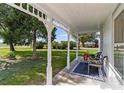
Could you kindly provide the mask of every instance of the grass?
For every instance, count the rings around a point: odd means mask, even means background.
[[[3,84],[6,85],[26,85],[37,84],[35,85],[41,84],[45,84],[46,76],[47,57],[47,50],[45,49],[38,49],[37,51],[37,55],[41,57],[41,59],[35,60],[28,60],[24,58],[29,57],[32,55],[32,49],[30,48],[24,48],[16,47],[16,53],[15,51],[16,57],[16,58],[21,60],[17,61],[19,62],[12,65],[10,65],[8,69],[0,71],[0,84],[3,85]],[[53,72],[53,76],[55,75],[66,66],[67,56],[67,50],[53,50],[52,53],[52,62]],[[9,49],[7,48],[0,48],[0,57],[6,58],[4,57],[9,53]],[[71,61],[75,58],[76,54],[76,52],[75,50],[71,50],[70,53],[70,57]],[[97,49],[88,49],[90,51],[88,52],[92,54],[96,53]],[[79,54],[81,57],[84,50],[79,50]]]
[[[0,47],[4,48],[9,46],[6,44],[0,43]]]

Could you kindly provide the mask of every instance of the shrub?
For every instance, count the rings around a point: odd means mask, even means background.
[[[74,49],[75,46],[76,48],[76,42],[72,41],[70,41],[70,49]]]
[[[16,55],[15,52],[9,52],[7,55],[8,58],[12,59],[16,59]]]
[[[59,43],[57,48],[60,49],[62,49],[62,47],[61,43]]]
[[[68,41],[61,41],[61,43],[54,41],[53,41],[52,45],[53,49],[67,49],[67,47]],[[70,49],[74,49],[75,46],[76,48],[76,42],[72,41],[70,41]]]
[[[44,45],[44,43],[42,42],[36,42],[36,49],[43,49]]]
[[[66,49],[67,47],[67,41],[61,41],[61,49]]]
[[[52,45],[53,49],[59,49],[60,47],[59,48],[60,44],[58,42],[54,41],[53,40]]]

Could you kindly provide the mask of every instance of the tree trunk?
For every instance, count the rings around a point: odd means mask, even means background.
[[[84,42],[82,42],[82,47],[84,47]]]
[[[35,59],[36,57],[36,30],[34,30],[33,33],[33,54],[32,58]]]
[[[8,42],[10,47],[10,51],[15,51],[14,45],[13,45],[11,33],[9,33],[9,38]],[[6,33],[7,31],[6,27],[4,27],[0,22],[0,26]]]
[[[11,40],[9,41],[10,51],[15,51],[14,45],[13,44]]]

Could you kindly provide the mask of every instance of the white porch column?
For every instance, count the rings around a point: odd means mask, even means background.
[[[51,85],[52,83],[52,72],[51,59],[51,31],[48,31],[48,44],[47,48],[48,46],[47,53],[47,85]]]
[[[52,57],[51,50],[51,34],[54,27],[52,24],[48,23],[44,24],[46,25],[48,38],[48,42],[47,49],[48,47],[47,52],[47,63],[46,76],[46,84],[48,85],[52,85],[52,71],[51,58]]]
[[[98,38],[98,52],[100,52],[100,46],[101,48],[100,39],[100,35]]]
[[[103,29],[101,27],[100,34],[100,50],[102,53],[103,49]]]
[[[67,69],[71,68],[70,67],[70,33],[68,31],[68,43],[67,56]]]
[[[78,49],[79,45],[78,47],[79,41],[79,35],[77,33],[77,37],[76,40],[77,38],[76,43],[76,59],[78,62]]]

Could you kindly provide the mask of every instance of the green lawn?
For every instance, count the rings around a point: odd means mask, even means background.
[[[9,46],[6,44],[0,43],[0,48],[4,48]]]
[[[37,50],[37,55],[41,57],[40,59],[36,60],[32,61],[34,60],[25,59],[32,55],[32,49],[30,48],[24,48],[16,47],[16,58],[19,59],[19,62],[9,66],[9,68],[5,70],[0,71],[0,84],[14,85],[29,84],[45,84],[46,76],[46,71],[47,57],[47,53],[46,49],[42,49]],[[52,62],[53,72],[53,76],[61,70],[66,66],[67,56],[67,50],[53,50],[52,53]],[[0,48],[0,57],[6,58],[4,57],[9,53],[9,49],[7,48]],[[76,54],[74,53],[76,52],[75,50],[71,50],[70,53],[71,58],[70,56],[71,62],[74,59]],[[95,54],[97,50],[98,49],[88,49],[90,54]],[[83,50],[79,50],[79,55],[82,56]]]

